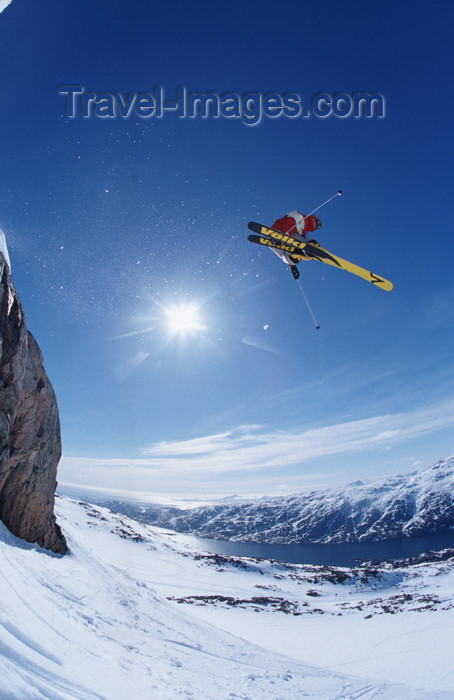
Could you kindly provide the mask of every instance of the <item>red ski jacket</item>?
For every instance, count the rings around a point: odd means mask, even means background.
[[[301,212],[294,210],[285,215],[285,216],[278,219],[272,224],[272,228],[291,236],[298,234],[304,237],[309,233],[310,233],[321,227],[321,223],[317,216],[311,215],[305,217]]]

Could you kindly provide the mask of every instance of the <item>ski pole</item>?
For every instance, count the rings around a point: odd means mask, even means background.
[[[307,306],[309,310],[316,327],[316,329],[319,329],[320,327],[317,322],[311,307],[304,291],[301,283],[299,279],[297,281],[304,298]]]
[[[342,190],[338,190],[338,192],[325,201],[325,202],[317,207],[304,217],[306,218],[314,213],[324,206],[333,199],[338,196],[342,196]],[[287,236],[288,235],[292,236],[297,231],[296,224],[287,232]]]
[[[338,190],[337,193],[332,196],[320,205],[310,212],[311,213],[306,216],[310,216],[324,206],[333,199],[338,196],[341,196],[342,194],[342,190]]]

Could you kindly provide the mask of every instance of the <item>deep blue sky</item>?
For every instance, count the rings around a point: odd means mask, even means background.
[[[428,2],[168,2],[81,0],[76,3],[15,0],[0,14],[1,90],[2,99],[0,221],[9,245],[13,277],[57,395],[61,415],[64,457],[58,479],[162,495],[177,491],[183,496],[240,493],[273,493],[413,469],[453,452],[453,231],[452,43],[450,33],[454,9],[445,2],[441,13]],[[180,119],[169,113],[162,119],[66,119],[58,84],[78,84],[93,92],[150,92],[159,84],[172,100],[179,84],[194,92],[296,92],[306,102],[318,92],[380,92],[386,100],[384,119],[265,119],[254,128],[230,119]],[[345,192],[319,212],[323,226],[317,238],[332,251],[390,278],[396,286],[389,295],[350,275],[314,262],[302,269],[302,282],[321,328],[316,331],[297,285],[276,256],[247,242],[247,222],[252,219],[268,223],[295,207],[308,212],[340,188]],[[198,303],[203,329],[182,337],[168,335],[164,310],[173,304]]]

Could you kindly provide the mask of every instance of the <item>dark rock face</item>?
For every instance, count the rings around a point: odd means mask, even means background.
[[[58,409],[55,394],[44,370],[41,352],[33,336],[28,332],[23,309],[13,285],[8,265],[0,251],[0,476],[0,519],[14,535],[60,554],[66,553],[66,541],[55,519],[54,510],[54,499],[57,467],[61,456],[61,441]]]

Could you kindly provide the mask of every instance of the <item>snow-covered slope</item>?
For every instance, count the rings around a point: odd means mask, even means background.
[[[197,698],[209,699],[348,698],[453,698],[454,688],[453,644],[452,640],[454,565],[453,559],[417,565],[353,570],[279,564],[260,560],[226,558],[200,553],[191,547],[190,538],[143,525],[105,509],[59,497],[56,509],[71,551],[64,558],[17,539],[0,525],[0,700],[99,700]]]
[[[179,532],[190,532],[201,537],[257,543],[286,544],[310,542],[319,543],[342,543],[392,540],[400,538],[420,536],[454,530],[454,457],[449,457],[420,472],[368,482],[356,482],[340,489],[317,491],[250,503],[231,505],[215,505],[182,510],[160,506],[136,507],[137,514],[143,522],[171,528]],[[134,505],[130,504],[128,514],[134,514]]]

